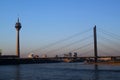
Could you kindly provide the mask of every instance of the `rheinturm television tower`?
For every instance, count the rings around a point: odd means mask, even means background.
[[[19,17],[18,20],[15,25],[15,26],[17,33],[17,39],[16,43],[17,41],[16,46],[16,54],[19,59],[20,57],[20,39],[19,32],[21,28],[21,23],[19,21]]]

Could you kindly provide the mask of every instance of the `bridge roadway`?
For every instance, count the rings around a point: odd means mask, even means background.
[[[89,59],[94,59],[96,57],[92,56],[85,56],[81,57],[56,57],[56,59],[62,59],[60,60],[65,59],[79,59],[77,60],[82,59],[86,60]],[[120,60],[120,56],[99,56],[96,58],[100,59],[98,58],[111,58],[111,60]],[[53,60],[55,58],[54,56]]]
[[[97,58],[120,58],[120,56],[98,56]],[[83,56],[81,57],[75,57],[78,58],[96,58],[94,56]],[[76,58],[74,57],[56,57],[61,59],[68,58]],[[55,58],[54,56],[53,58]]]

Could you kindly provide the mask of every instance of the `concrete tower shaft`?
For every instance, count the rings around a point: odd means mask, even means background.
[[[19,59],[20,55],[20,42],[19,38],[20,40],[19,33],[19,32],[21,28],[21,23],[19,21],[19,17],[18,20],[15,25],[15,27],[17,31],[17,35],[16,48],[16,55]]]

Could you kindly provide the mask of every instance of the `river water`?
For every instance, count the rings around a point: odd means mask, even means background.
[[[120,80],[120,65],[95,65],[91,64],[75,63],[47,63],[43,64],[29,64],[15,65],[3,66],[5,65],[0,66],[0,80]]]

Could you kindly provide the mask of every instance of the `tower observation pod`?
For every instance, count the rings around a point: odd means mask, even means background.
[[[16,45],[16,55],[19,59],[20,57],[20,39],[19,32],[21,28],[21,23],[19,21],[19,17],[18,20],[15,25],[16,30],[17,32]]]

